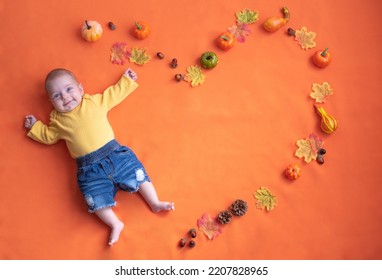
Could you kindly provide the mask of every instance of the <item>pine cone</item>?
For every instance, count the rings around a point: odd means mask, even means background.
[[[241,216],[245,214],[248,208],[247,203],[244,201],[240,199],[238,199],[232,204],[230,210],[231,208],[231,213],[236,216]]]
[[[232,219],[232,214],[227,210],[223,210],[225,211],[221,211],[218,215],[218,220],[221,224],[225,224],[229,223]]]

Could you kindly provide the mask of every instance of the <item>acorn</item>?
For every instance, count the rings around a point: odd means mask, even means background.
[[[186,245],[187,241],[187,239],[185,238],[181,238],[179,242],[179,246],[182,247],[184,247]]]
[[[317,158],[318,159],[316,159],[319,164],[323,164],[324,163],[324,159],[322,155],[320,153]]]
[[[190,240],[188,245],[189,245],[190,248],[192,248],[196,246],[196,244],[194,240]]]
[[[116,28],[115,24],[112,22],[108,22],[108,26],[111,30],[115,30]]]
[[[176,68],[178,66],[177,61],[177,59],[175,58],[173,58],[170,65],[172,68]]]
[[[326,154],[326,150],[322,148],[321,147],[318,151],[319,156],[320,155],[322,155]]]
[[[189,233],[192,238],[195,238],[197,235],[197,233],[195,229],[193,228],[189,230]]]
[[[166,56],[161,52],[157,52],[157,54],[156,54],[159,59],[162,59]]]
[[[182,80],[183,80],[183,75],[181,74],[175,74],[175,76],[174,76],[176,81],[178,81],[178,82]]]

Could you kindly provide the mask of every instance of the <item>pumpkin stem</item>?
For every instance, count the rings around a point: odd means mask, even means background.
[[[92,28],[91,25],[90,26],[87,20],[85,20],[85,23],[88,30],[90,30]]]
[[[135,22],[135,24],[138,30],[141,30],[143,28],[142,25],[141,25],[137,22]]]
[[[219,37],[221,38],[225,41],[228,41],[229,39],[227,36],[223,35]]]
[[[326,57],[327,53],[327,52],[329,48],[326,48],[322,51],[321,56]]]
[[[284,19],[287,21],[289,21],[290,17],[290,13],[287,7],[282,7],[282,11]]]

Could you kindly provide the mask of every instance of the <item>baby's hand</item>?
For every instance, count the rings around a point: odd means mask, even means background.
[[[136,73],[130,68],[129,68],[125,71],[125,75],[130,78],[134,81],[136,81],[138,77]]]
[[[24,127],[28,129],[31,129],[33,125],[34,125],[37,120],[34,115],[27,115],[25,118]]]

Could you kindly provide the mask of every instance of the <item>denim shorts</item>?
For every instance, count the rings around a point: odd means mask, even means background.
[[[99,149],[82,157],[76,159],[78,167],[77,176],[77,180],[79,187],[88,206],[88,210],[92,213],[107,207],[112,207],[116,205],[114,198],[118,190],[130,192],[134,192],[138,191],[141,184],[146,181],[151,181],[145,169],[132,150],[125,146],[120,145],[116,140],[112,140]]]

